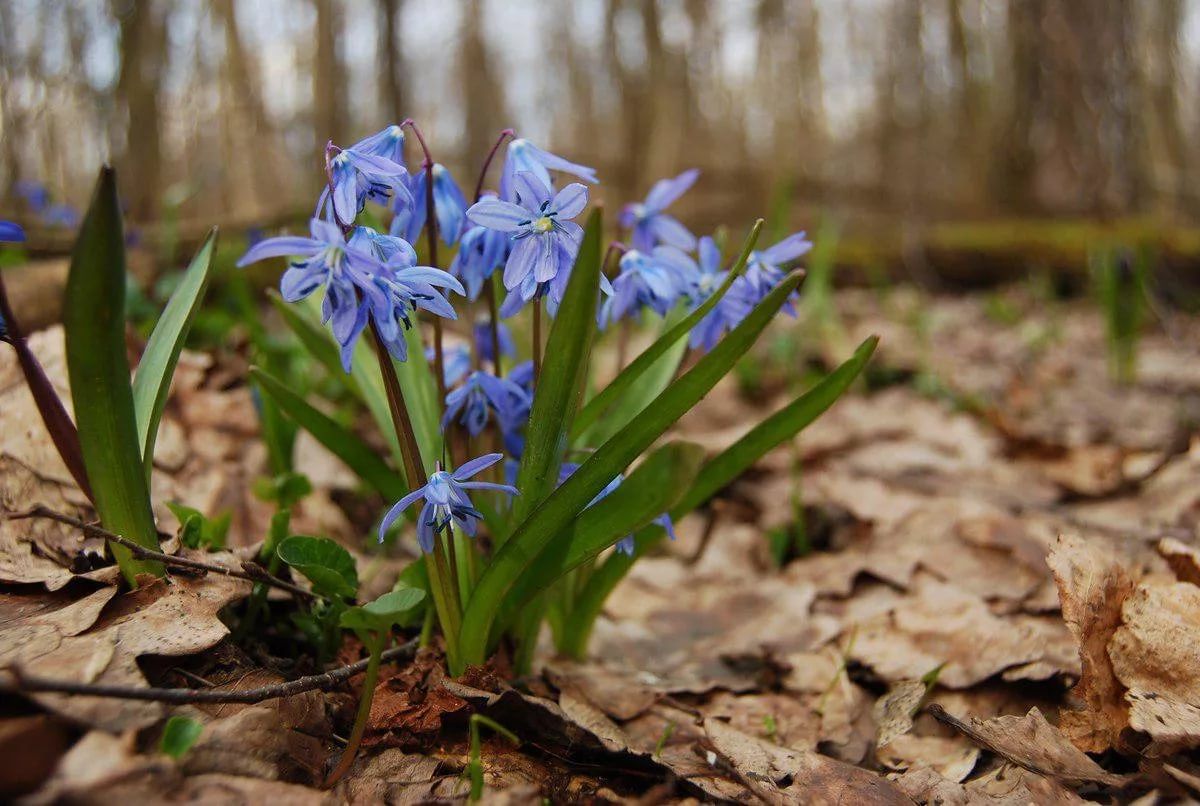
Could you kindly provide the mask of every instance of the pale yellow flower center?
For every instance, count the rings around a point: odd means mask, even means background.
[[[531,227],[536,231],[540,233],[545,233],[550,231],[553,229],[554,223],[552,219],[546,215],[533,221]]]

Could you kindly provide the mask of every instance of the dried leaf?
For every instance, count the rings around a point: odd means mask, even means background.
[[[1115,786],[1124,782],[1122,777],[1108,772],[1071,743],[1064,734],[1048,722],[1037,708],[1031,708],[1024,717],[1004,716],[983,720],[971,717],[964,721],[952,716],[939,706],[933,704],[929,710],[938,720],[950,725],[980,745],[1012,763],[1039,774],[1070,782],[1092,782]]]
[[[1079,645],[1081,675],[1073,693],[1085,705],[1082,711],[1066,711],[1059,717],[1063,731],[1081,750],[1099,752],[1115,745],[1120,733],[1128,723],[1127,707],[1123,698],[1124,687],[1115,676],[1108,652],[1108,644],[1121,620],[1121,605],[1133,588],[1128,574],[1119,559],[1096,541],[1086,541],[1073,535],[1062,535],[1046,559],[1058,586],[1064,619]]]
[[[912,729],[914,716],[925,696],[928,687],[924,681],[919,680],[903,680],[893,684],[887,693],[876,701],[873,712],[878,728],[877,747],[884,747]]]
[[[1124,602],[1122,609],[1123,624],[1116,630],[1107,651],[1116,677],[1128,690],[1124,696],[1129,705],[1129,726],[1149,734],[1155,742],[1150,754],[1159,755],[1200,745],[1200,587],[1181,582],[1167,585],[1140,585]]]

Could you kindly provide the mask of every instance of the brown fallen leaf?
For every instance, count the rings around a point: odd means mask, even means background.
[[[1063,712],[1060,716],[1061,729],[1081,750],[1099,752],[1117,745],[1119,734],[1128,725],[1128,708],[1123,697],[1125,688],[1115,675],[1107,647],[1120,623],[1122,603],[1133,589],[1133,584],[1123,564],[1116,556],[1097,541],[1087,541],[1074,535],[1062,535],[1046,559],[1058,586],[1064,620],[1078,643],[1082,674],[1072,693],[1085,705],[1082,710]]]
[[[242,580],[216,575],[201,578],[171,577],[113,598],[111,589],[101,589],[73,605],[53,611],[45,610],[45,598],[0,592],[0,605],[16,616],[0,621],[0,666],[17,666],[23,671],[42,676],[108,684],[148,687],[136,661],[142,655],[181,656],[199,652],[216,644],[230,632],[217,615],[222,608],[249,593],[250,584]],[[164,713],[161,704],[96,697],[38,694],[32,697],[45,707],[75,721],[116,732],[150,725]],[[233,563],[232,555],[208,554],[210,561]],[[65,632],[57,625],[66,620],[70,626]],[[95,621],[89,626],[78,626],[90,619]],[[102,605],[97,619],[93,612]]]
[[[1004,716],[981,720],[971,717],[964,721],[953,716],[936,704],[929,707],[929,711],[936,719],[949,725],[980,745],[1009,762],[1036,773],[1069,782],[1092,782],[1115,786],[1124,782],[1124,778],[1106,771],[1093,760],[1072,744],[1062,732],[1048,722],[1037,708],[1031,708],[1024,717]]]
[[[962,783],[954,782],[929,766],[918,766],[891,778],[899,788],[919,803],[934,806],[1036,806],[1075,806],[1086,803],[1078,795],[1054,780],[1012,765],[1002,765],[979,777]]]
[[[1167,585],[1141,585],[1123,602],[1122,624],[1114,633],[1107,649],[1115,676],[1127,690],[1124,697],[1129,706],[1129,726],[1148,734],[1154,741],[1147,754],[1160,755],[1200,745],[1200,588],[1190,583],[1181,582]]]
[[[1158,553],[1165,559],[1178,580],[1200,586],[1200,548],[1186,544],[1174,538],[1163,538],[1156,546]]]
[[[887,769],[901,771],[927,765],[948,780],[957,783],[963,781],[974,769],[980,755],[980,749],[960,737],[922,736],[905,734],[896,737],[880,749],[877,754],[878,762]]]
[[[878,729],[876,747],[884,747],[912,729],[914,717],[929,687],[923,680],[903,680],[897,682],[881,697],[875,703],[873,713]]]
[[[766,802],[779,804],[801,802],[816,805],[854,803],[889,804],[910,804],[910,799],[893,784],[881,777],[862,769],[813,752],[786,749],[744,733],[716,719],[705,719],[704,729],[713,751],[726,760],[743,784]]]
[[[53,771],[59,760],[69,749],[74,739],[73,731],[63,720],[46,714],[38,714],[0,719],[0,757],[5,761],[0,767],[0,799],[11,800],[28,793],[41,786]]]

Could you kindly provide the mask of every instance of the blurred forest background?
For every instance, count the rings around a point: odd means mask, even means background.
[[[1189,0],[568,0],[529,3],[459,0],[0,0],[0,210],[31,226],[33,249],[55,243],[54,225],[69,225],[69,215],[35,217],[27,182],[43,183],[54,200],[83,206],[97,166],[110,155],[117,165],[130,219],[152,233],[167,220],[187,239],[215,222],[236,230],[303,220],[322,181],[319,148],[328,139],[345,144],[406,116],[416,117],[431,136],[436,155],[467,187],[498,130],[509,125],[542,145],[599,169],[609,205],[642,196],[652,180],[695,165],[705,173],[681,211],[697,231],[770,213],[811,229],[827,215],[841,223],[844,257],[883,261],[964,251],[971,255],[1065,249],[1074,261],[1097,232],[1156,242],[1166,255],[1193,261],[1200,252],[1200,237],[1192,227],[1200,214],[1200,113],[1200,7]]]

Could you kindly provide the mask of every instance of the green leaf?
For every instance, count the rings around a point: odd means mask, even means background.
[[[148,341],[133,382],[133,396],[143,463],[148,480],[152,470],[154,448],[159,424],[167,399],[175,369],[192,321],[202,302],[208,280],[217,232],[214,227],[189,266],[158,321]]]
[[[672,516],[678,518],[705,502],[713,495],[740,475],[770,450],[785,441],[792,438],[821,415],[844,393],[861,372],[876,348],[878,337],[871,336],[856,349],[854,355],[807,392],[762,422],[734,444],[705,464],[688,495],[673,509]]]
[[[284,320],[314,357],[323,364],[332,376],[341,380],[354,395],[364,403],[392,451],[394,460],[401,461],[398,439],[393,426],[385,389],[375,356],[361,338],[356,346],[351,374],[345,373],[341,363],[339,349],[331,334],[320,323],[320,303],[311,297],[299,303],[288,303],[272,291],[269,296]]]
[[[255,480],[254,487],[254,493],[260,500],[276,503],[281,510],[289,509],[313,491],[311,482],[306,475],[296,472],[286,472],[273,477],[261,477]]]
[[[616,475],[621,472],[710,390],[751,346],[801,280],[801,275],[794,273],[784,278],[745,319],[689,371],[677,380],[620,432],[597,449],[583,465],[528,516],[498,550],[479,580],[464,613],[460,644],[464,663],[471,664],[483,663],[490,629],[500,603],[513,584],[557,534],[561,532]]]
[[[517,486],[521,493],[514,503],[514,522],[520,522],[554,488],[566,445],[564,438],[582,399],[587,379],[589,355],[595,335],[601,261],[602,216],[597,209],[589,217],[581,247],[550,332],[531,410],[525,446],[518,473]]]
[[[103,168],[73,253],[66,289],[63,314],[68,371],[84,462],[103,527],[155,551],[159,547],[143,465],[126,354],[124,309],[126,274],[122,223],[113,170]],[[138,573],[162,574],[159,564],[133,560],[127,548],[113,544],[111,548],[127,580],[135,585]]]
[[[182,716],[172,716],[167,721],[164,727],[159,746],[161,752],[175,759],[182,757],[195,743],[203,733],[203,724],[196,720]]]
[[[738,276],[744,272],[746,264],[762,229],[763,222],[760,218],[753,226],[745,242],[741,253],[720,287],[703,303],[671,328],[620,372],[606,387],[586,404],[575,419],[571,433],[572,441],[576,440],[593,424],[665,354],[679,342],[685,342],[687,335],[718,303]]]
[[[181,525],[179,536],[182,544],[187,547],[195,549],[200,548],[211,550],[217,550],[225,547],[226,539],[232,516],[228,511],[212,519],[205,517],[199,510],[173,502],[167,502],[167,506],[179,521]]]
[[[340,624],[343,628],[353,630],[361,636],[365,633],[386,631],[403,620],[406,614],[425,600],[425,590],[417,588],[405,587],[395,589],[364,605],[347,609],[341,616]]]
[[[393,361],[396,372],[412,422],[426,472],[431,472],[441,454],[442,436],[440,425],[441,408],[435,376],[425,355],[422,333],[417,326],[404,331],[407,344],[407,360],[403,362]]]
[[[345,548],[329,538],[295,535],[286,538],[279,545],[277,551],[279,558],[309,579],[317,593],[333,597],[352,597],[357,594],[358,578],[354,559]]]
[[[332,453],[340,459],[364,481],[392,502],[398,500],[408,492],[402,475],[389,467],[375,452],[353,433],[309,404],[280,381],[260,368],[252,367],[250,373],[252,379],[266,395],[289,417],[306,430]]]
[[[586,509],[542,552],[513,585],[506,598],[506,610],[522,605],[547,588],[562,575],[592,559],[627,535],[631,535],[671,509],[689,489],[704,459],[702,446],[686,442],[671,442],[655,451],[612,492]]]

